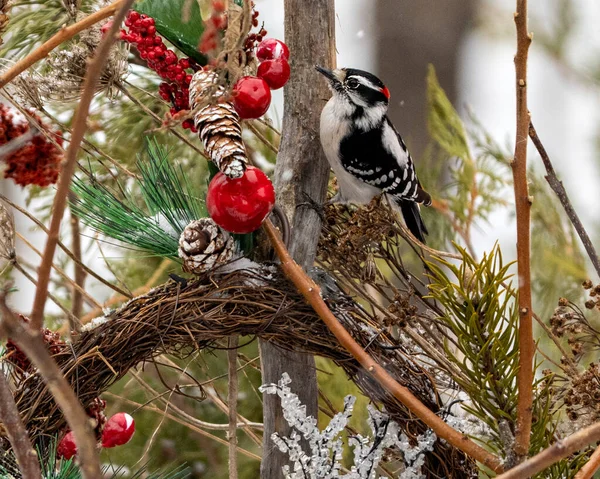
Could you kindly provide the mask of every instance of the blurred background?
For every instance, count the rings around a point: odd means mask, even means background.
[[[391,91],[390,116],[407,143],[425,187],[446,196],[460,185],[451,173],[454,160],[440,154],[433,145],[428,127],[427,82],[428,65],[433,65],[440,83],[470,131],[485,132],[487,145],[497,146],[499,156],[507,160],[514,149],[515,123],[514,55],[516,47],[512,0],[337,0],[336,27],[338,66],[365,69],[379,76]],[[529,56],[529,104],[534,124],[589,234],[597,240],[600,236],[599,180],[600,166],[600,3],[592,0],[554,0],[550,2],[530,2],[530,30],[535,33]],[[148,460],[154,466],[171,461],[190,461],[197,477],[226,478],[226,446],[199,430],[173,422],[169,428],[156,429],[165,421],[174,421],[158,403],[138,412],[137,408],[164,389],[158,374],[150,368],[140,376],[152,389],[141,387],[137,378],[127,377],[107,397],[110,409],[135,411],[140,432],[135,443],[125,451],[107,452],[105,459],[130,466]],[[555,277],[534,277],[540,293],[544,289],[553,299],[565,293],[565,289],[590,274],[577,239],[564,239],[571,234],[568,224],[557,233],[556,207],[543,180],[533,186],[535,216],[545,228],[534,230],[534,269],[544,264],[546,272],[555,271]],[[480,256],[499,241],[507,261],[514,259],[515,239],[512,186],[504,185],[495,194],[505,202],[504,208],[497,204],[474,222],[471,234],[473,253]],[[108,244],[99,249],[91,231],[83,250],[83,261],[105,277],[115,273],[123,278],[148,277],[158,265],[140,263]],[[240,392],[240,412],[251,421],[261,421],[261,399],[255,388],[260,384],[256,346],[244,348],[241,362],[246,366]],[[270,36],[283,39],[283,0],[254,0]],[[226,415],[211,402],[201,402],[175,395],[170,399],[180,408],[205,421],[226,423]],[[189,369],[198,381],[219,375],[225,356],[217,353],[179,362],[180,367]],[[331,364],[320,360],[320,380],[328,382],[328,391],[335,390],[332,402],[340,407],[345,394],[357,392]],[[1,186],[3,193],[43,218],[48,218],[47,197],[26,197],[20,188],[3,179]],[[18,292],[11,298],[16,309],[27,312],[31,307],[35,287],[18,273],[15,277]],[[239,444],[251,453],[242,457],[241,478],[257,478],[256,445],[245,436]],[[41,251],[46,237],[29,233],[33,223],[17,214],[17,227]],[[85,288],[100,302],[108,300],[112,292],[89,277]],[[283,92],[275,92],[270,114],[275,126],[281,126]],[[35,268],[40,258],[28,247],[18,241],[18,253]],[[543,167],[532,147],[529,158],[533,176],[541,179]],[[554,307],[543,294],[537,295],[536,311],[547,315]],[[224,397],[227,379],[221,379],[208,388],[217,398]],[[434,231],[443,220],[437,211],[427,211],[426,222]],[[431,240],[435,246],[447,245],[448,234],[440,233]],[[500,177],[507,174],[506,164],[494,163]],[[68,292],[59,287],[53,292],[60,297]],[[48,312],[58,314],[59,310],[49,303]],[[363,419],[355,418],[357,428],[364,427]],[[472,135],[474,150],[481,148]],[[223,431],[212,431],[218,437],[224,438]],[[356,409],[364,409],[364,397]]]

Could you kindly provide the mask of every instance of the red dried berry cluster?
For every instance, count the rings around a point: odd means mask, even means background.
[[[33,366],[23,351],[10,339],[6,342],[6,360],[8,361],[16,367],[16,373],[21,377],[34,372]],[[66,343],[61,338],[59,334],[49,329],[45,328],[42,332],[42,336],[43,340],[46,344],[51,355],[55,355],[59,353],[66,347]],[[28,323],[29,319],[23,315],[19,314],[20,319],[26,323]]]
[[[12,178],[18,185],[25,186],[34,184],[43,187],[56,183],[59,174],[60,166],[63,156],[61,150],[44,135],[41,133],[36,135],[22,148],[4,159],[7,164],[4,174],[4,178]],[[15,122],[16,111],[0,103],[0,145],[5,144],[27,132],[31,128],[27,121]],[[46,132],[53,135],[57,144],[62,146],[62,137],[59,132],[53,132],[48,129],[37,115],[30,111],[31,114]]]
[[[253,58],[256,45],[262,42],[263,38],[269,33],[264,29],[264,26],[261,26],[261,29],[256,33],[250,33],[247,37],[244,44],[244,49],[246,53],[248,62]],[[254,2],[252,2],[252,26],[256,28],[259,24],[258,18],[259,12],[255,8]]]
[[[198,50],[203,53],[208,54],[217,49],[221,32],[227,28],[227,17],[225,14],[225,2],[222,0],[213,0],[212,5],[212,13],[210,18],[204,22],[204,29],[199,42]]]
[[[147,65],[166,81],[159,85],[159,95],[166,101],[170,101],[172,105],[170,112],[173,116],[183,110],[189,110],[189,86],[192,76],[186,70],[196,71],[200,68],[196,62],[190,58],[179,59],[174,51],[167,48],[161,37],[157,35],[154,19],[146,15],[131,10],[128,15],[125,24],[129,31],[121,30],[121,39],[136,46],[142,59],[146,61]],[[196,132],[192,119],[183,121],[182,126]]]

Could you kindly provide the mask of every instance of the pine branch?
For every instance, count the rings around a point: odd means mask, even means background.
[[[41,329],[43,322],[43,316],[48,290],[50,273],[59,235],[60,226],[64,213],[71,181],[77,161],[77,155],[84,135],[87,129],[87,119],[90,107],[99,79],[104,67],[108,60],[110,50],[117,37],[117,33],[128,11],[135,0],[121,0],[106,8],[112,13],[119,7],[111,27],[97,48],[85,74],[82,95],[75,112],[73,120],[74,127],[68,148],[65,154],[65,159],[60,176],[58,186],[53,205],[53,212],[50,229],[38,275],[38,282],[31,315],[31,326],[36,329]],[[6,84],[4,76],[0,83],[0,87]]]
[[[159,256],[178,259],[178,240],[185,227],[193,221],[206,216],[201,200],[188,179],[181,169],[177,171],[168,159],[168,153],[153,141],[148,141],[147,146],[149,161],[138,160],[138,165],[141,175],[138,185],[146,208],[138,207],[138,201],[132,193],[124,192],[124,199],[119,199],[116,194],[101,182],[92,177],[91,182],[87,183],[77,178],[73,183],[73,190],[76,197],[71,206],[78,216],[93,229],[108,236]]]
[[[517,52],[515,58],[516,80],[517,120],[514,159],[512,163],[517,221],[517,254],[519,286],[518,302],[520,323],[519,324],[519,369],[517,377],[518,391],[517,414],[517,427],[514,448],[517,463],[522,461],[528,454],[532,421],[533,385],[533,364],[535,349],[533,338],[531,281],[530,230],[531,200],[529,196],[527,181],[527,148],[528,130],[530,121],[527,103],[527,62],[529,46],[532,40],[527,23],[528,10],[527,0],[517,0],[517,8],[514,17],[517,35]]]
[[[401,385],[362,348],[351,336],[333,314],[322,298],[320,289],[291,257],[269,219],[262,224],[280,260],[282,269],[286,275],[294,284],[341,344],[385,390],[389,392],[435,432],[437,436],[445,440],[452,445],[496,472],[502,472],[503,468],[499,459],[476,444],[463,434],[452,428],[428,408],[405,387]]]

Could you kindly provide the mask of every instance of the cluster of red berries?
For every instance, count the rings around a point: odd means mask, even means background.
[[[227,17],[225,14],[225,2],[222,0],[213,0],[212,5],[212,13],[210,18],[204,22],[204,29],[201,36],[198,47],[199,51],[205,54],[208,54],[217,49],[221,32],[227,28]]]
[[[63,158],[62,151],[40,131],[19,150],[2,159],[8,164],[3,174],[5,178],[12,178],[18,185],[25,186],[34,184],[43,187],[56,183],[59,175],[60,165]],[[0,146],[5,144],[29,131],[31,126],[26,120],[17,121],[17,112],[4,104],[0,104]],[[61,134],[46,127],[39,116],[30,111],[30,113],[47,134],[52,136],[57,145],[62,146],[63,140]]]
[[[257,76],[244,76],[233,86],[233,103],[236,110],[242,119],[260,118],[268,109],[271,101],[271,90],[275,90],[284,86],[290,78],[289,49],[284,43],[276,39],[268,38],[261,41],[256,50],[257,57],[260,62],[257,72]]]
[[[174,51],[167,48],[162,39],[157,33],[154,19],[148,16],[134,11],[130,11],[125,22],[128,31],[121,30],[121,39],[136,46],[142,59],[146,61],[148,67],[156,72],[165,81],[159,85],[159,94],[166,101],[170,101],[172,105],[170,112],[173,117],[182,110],[189,110],[189,86],[192,76],[187,70],[197,71],[200,67],[192,58],[179,59]],[[187,119],[182,123],[183,127],[196,132],[192,120]]]
[[[18,376],[22,378],[33,373],[35,369],[26,355],[11,339],[8,339],[6,346],[6,352],[5,359],[16,367],[15,372]],[[45,328],[42,331],[42,338],[49,352],[52,356],[56,355],[66,348],[66,344],[61,338],[59,334],[49,329]],[[23,315],[19,314],[20,319],[25,323],[29,323],[29,319]]]
[[[267,33],[267,32],[262,25],[261,28],[257,33],[252,33],[248,34],[244,44],[244,50],[246,53],[248,62],[253,58],[256,45],[260,44]],[[255,8],[254,2],[251,2],[252,10],[252,26],[256,28],[259,24],[258,18],[259,12]]]
[[[104,448],[111,448],[117,446],[123,445],[130,441],[135,431],[135,424],[134,420],[129,414],[121,412],[114,415],[106,421],[101,432],[101,446]],[[74,436],[73,431],[68,431],[62,438],[59,443],[57,449],[57,454],[59,458],[70,459],[77,454],[77,447]],[[105,401],[99,400],[105,405]]]

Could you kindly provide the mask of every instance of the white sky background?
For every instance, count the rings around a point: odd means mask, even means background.
[[[543,53],[534,40],[530,51],[529,74],[529,103],[535,125],[576,208],[591,233],[599,233],[600,210],[595,205],[600,196],[597,185],[600,179],[600,163],[594,137],[600,130],[600,85],[591,88],[574,79]],[[481,122],[500,144],[513,143],[515,124],[514,70],[513,57],[516,49],[512,16],[515,0],[481,0],[479,17],[492,22],[498,32],[490,34],[487,30],[473,30],[463,44],[459,72],[460,98],[457,107],[462,114],[469,106]],[[351,66],[375,72],[375,48],[377,31],[372,6],[374,0],[337,0],[336,34],[339,66]],[[600,3],[596,0],[572,0],[577,9],[579,29],[569,43],[569,52],[574,63],[585,69],[597,65],[600,48]],[[507,257],[514,251],[515,228],[505,211],[494,216],[490,224],[474,234],[474,242],[478,253],[488,250],[499,238]],[[269,37],[283,38],[283,0],[255,0]],[[537,19],[529,27],[533,29],[539,26],[551,32],[553,23],[551,2],[530,2],[531,17]],[[13,304],[19,311],[30,311],[34,289],[23,277],[15,283],[21,292],[13,296]],[[271,115],[276,125],[280,125],[283,93],[275,91]],[[95,248],[85,252],[84,261],[95,269],[103,266],[101,256]],[[101,299],[112,294],[87,277],[87,288],[94,297]],[[30,238],[29,224],[16,212],[17,230]],[[20,253],[30,262],[39,263],[37,256],[17,241]],[[4,182],[7,194],[14,198],[22,197],[20,188],[12,186],[12,182]],[[37,235],[33,239],[37,248],[43,250],[45,236]],[[538,161],[534,150],[530,149],[530,161]],[[65,221],[64,235],[68,241],[68,225]],[[56,313],[58,309],[49,303],[48,310]],[[425,78],[415,78],[414,82],[423,82]]]

